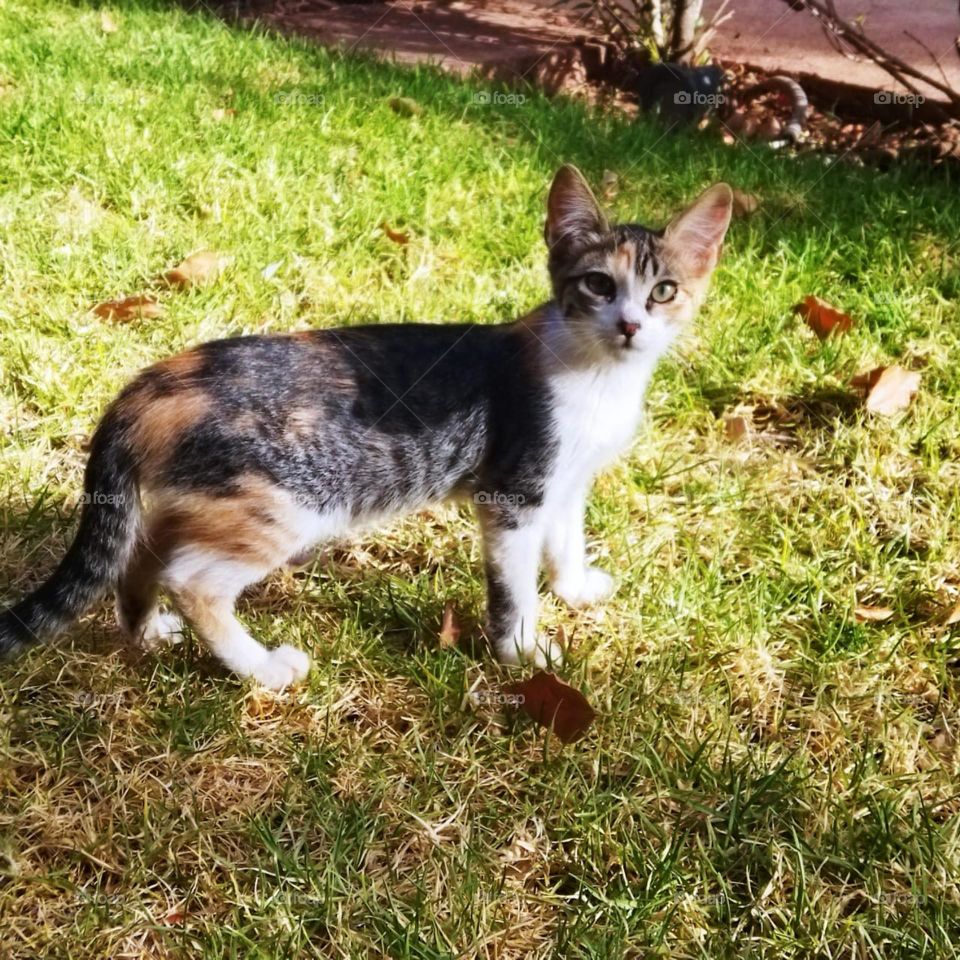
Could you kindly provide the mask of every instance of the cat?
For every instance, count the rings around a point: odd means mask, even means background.
[[[715,184],[659,232],[632,224],[610,226],[579,170],[563,165],[549,188],[545,232],[553,299],[517,322],[497,325],[384,324],[232,338],[204,344],[141,371],[110,405],[92,439],[77,537],[49,581],[0,616],[0,652],[11,653],[63,630],[112,588],[119,625],[128,639],[150,647],[182,630],[182,620],[157,606],[161,590],[220,661],[237,674],[279,691],[306,678],[311,663],[306,653],[288,644],[269,650],[249,635],[233,613],[240,591],[304,552],[349,531],[450,497],[474,500],[482,534],[488,600],[485,632],[501,662],[558,664],[564,652],[537,632],[539,569],[545,560],[553,592],[572,608],[597,603],[614,593],[615,579],[585,561],[584,506],[594,475],[629,445],[641,416],[644,393],[655,366],[695,313],[707,290],[729,224],[733,196],[727,184]]]

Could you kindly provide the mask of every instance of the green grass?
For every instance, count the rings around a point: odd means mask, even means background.
[[[245,600],[244,615],[264,641],[301,643],[316,659],[309,686],[279,699],[224,676],[191,640],[154,659],[123,649],[106,606],[57,644],[0,667],[0,955],[7,957],[684,957],[870,958],[955,956],[960,917],[957,635],[939,615],[959,599],[960,193],[948,174],[902,167],[887,172],[721,144],[708,135],[666,136],[653,127],[536,96],[497,108],[475,99],[482,86],[327,52],[154,2],[117,4],[117,33],[103,33],[98,8],[36,0],[0,0],[0,596],[15,599],[58,560],[73,528],[84,444],[102,408],[133,370],[210,337],[377,320],[497,322],[515,317],[546,298],[541,208],[552,169],[569,160],[598,182],[605,168],[620,174],[616,216],[659,223],[701,187],[720,177],[761,197],[760,213],[735,224],[699,327],[654,379],[648,422],[630,458],[599,480],[588,514],[596,552],[623,584],[604,611],[573,616],[547,597],[544,623],[575,643],[564,675],[588,694],[600,716],[586,740],[563,749],[530,723],[468,698],[510,677],[483,651],[440,650],[436,639],[445,598],[473,622],[483,605],[477,541],[468,514],[443,507],[329,552],[307,571],[276,576]],[[893,361],[923,370],[922,391],[897,420],[870,417],[848,400],[851,375]],[[154,278],[199,247],[235,257],[219,283],[190,293],[164,292]],[[808,292],[846,307],[859,321],[850,336],[821,346],[789,311]],[[92,317],[92,304],[150,288],[166,305],[163,318],[121,325]],[[722,417],[734,412],[755,422],[752,438],[725,440]],[[858,602],[893,608],[886,623],[855,623]],[[393,95],[416,99],[423,113],[404,117],[389,108]],[[412,235],[406,247],[382,236],[382,222]]]

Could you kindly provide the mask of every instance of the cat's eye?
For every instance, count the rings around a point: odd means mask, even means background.
[[[595,296],[604,298],[609,300],[613,299],[616,293],[616,285],[613,279],[607,274],[597,271],[592,271],[585,274],[583,278],[583,282],[589,292]]]
[[[652,288],[650,296],[653,301],[657,303],[667,303],[673,300],[677,292],[677,284],[672,281],[661,281]]]

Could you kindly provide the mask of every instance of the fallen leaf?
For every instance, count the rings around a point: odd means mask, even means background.
[[[806,323],[821,341],[826,339],[832,334],[843,334],[849,331],[853,325],[853,321],[851,317],[815,296],[809,294],[801,304],[794,305],[794,312],[801,316]]]
[[[213,282],[224,268],[229,265],[231,258],[215,251],[203,250],[190,255],[177,266],[166,273],[165,278],[169,283],[184,286],[200,286]]]
[[[402,116],[416,116],[423,113],[423,107],[413,99],[406,97],[393,96],[388,99],[388,103],[391,109],[396,113]]]
[[[106,10],[102,10],[100,14],[100,28],[103,33],[109,34],[116,33],[119,29],[117,24]]]
[[[102,302],[93,308],[93,313],[98,317],[121,322],[126,322],[137,319],[152,319],[160,317],[164,311],[161,305],[149,295],[139,294],[120,299]]]
[[[233,108],[216,108],[211,111],[211,118],[219,122],[236,116],[237,111]]]
[[[750,429],[749,423],[745,417],[737,415],[724,417],[724,430],[726,438],[732,442],[748,435],[749,435]]]
[[[279,699],[273,692],[261,687],[253,687],[246,699],[246,712],[249,717],[260,719],[265,719],[274,715],[278,712],[279,704]]]
[[[948,729],[942,729],[930,739],[929,743],[932,749],[941,754],[951,754],[954,750],[956,746],[956,736]]]
[[[601,180],[601,186],[602,194],[605,199],[613,199],[618,194],[618,183],[619,179],[617,174],[613,171],[609,170],[604,170]]]
[[[520,708],[537,723],[550,728],[563,743],[570,743],[582,737],[595,718],[595,712],[582,693],[557,678],[555,674],[539,671],[527,680],[504,686],[503,691],[514,697]]]
[[[261,272],[262,279],[268,280],[272,279],[283,264],[283,259],[268,264]]]
[[[960,622],[960,602],[952,608],[948,610],[941,621],[942,624],[948,626],[953,625]]]
[[[441,630],[439,636],[439,644],[441,649],[447,649],[456,646],[461,634],[461,628],[456,615],[453,602],[448,600],[445,604],[443,614]]]
[[[407,245],[410,241],[409,233],[393,230],[385,221],[379,226],[386,237],[393,242],[399,245]]]
[[[858,375],[851,380],[851,385],[865,391],[865,406],[868,411],[888,416],[893,415],[907,408],[919,388],[921,377],[919,372],[906,370],[898,365],[886,367],[878,367],[868,372]]]
[[[733,217],[742,219],[750,216],[756,212],[759,207],[759,199],[754,195],[734,188],[733,193]]]
[[[856,607],[854,612],[856,621],[861,623],[868,622],[883,622],[889,619],[894,615],[895,611],[890,608],[863,604]]]

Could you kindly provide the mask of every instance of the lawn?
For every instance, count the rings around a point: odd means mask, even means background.
[[[484,602],[477,540],[468,510],[445,506],[322,553],[310,567],[276,576],[243,600],[242,614],[263,641],[303,645],[316,663],[308,685],[278,697],[226,676],[191,638],[155,658],[124,648],[107,604],[55,644],[0,666],[0,957],[484,957],[871,958],[956,956],[960,928],[959,633],[943,621],[960,598],[960,309],[960,189],[947,172],[895,167],[886,172],[675,134],[561,100],[492,98],[484,85],[382,64],[235,27],[157,0],[98,7],[41,0],[0,0],[0,599],[16,599],[59,560],[75,522],[86,438],[109,399],[136,369],[193,343],[228,335],[384,320],[502,322],[546,299],[542,201],[553,169],[569,160],[597,184],[607,169],[619,177],[608,206],[616,217],[658,224],[702,187],[719,178],[759,197],[759,212],[735,223],[699,324],[653,381],[647,422],[628,460],[598,480],[587,518],[595,555],[622,579],[618,595],[599,612],[572,614],[547,595],[544,622],[573,646],[562,673],[599,711],[588,737],[567,747],[496,703],[498,685],[521,674],[496,665],[474,627]],[[893,362],[923,373],[913,406],[894,419],[865,413],[848,383],[857,372]],[[188,292],[167,291],[155,278],[195,249],[219,250],[233,259],[217,283]],[[809,292],[842,306],[857,320],[849,335],[820,343],[790,311]],[[125,324],[92,315],[96,302],[153,289],[165,313]],[[438,637],[444,601],[453,600],[466,629],[463,649],[441,649]],[[743,416],[749,435],[730,440],[723,417]],[[859,622],[857,605],[890,608],[885,620]]]

